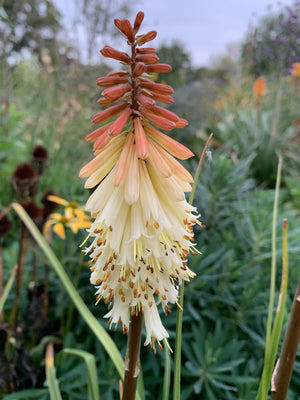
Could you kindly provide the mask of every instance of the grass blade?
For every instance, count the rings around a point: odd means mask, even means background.
[[[81,358],[85,363],[87,371],[88,383],[88,400],[100,400],[98,379],[96,363],[94,355],[86,351],[81,350],[77,349],[65,348],[62,353],[69,355]]]
[[[1,313],[4,307],[4,305],[6,301],[13,284],[16,274],[17,269],[17,265],[15,265],[7,282],[3,291],[3,293],[0,299],[0,313]]]
[[[272,354],[272,326],[274,303],[275,294],[276,268],[276,236],[277,214],[279,194],[280,184],[281,178],[282,162],[282,158],[283,157],[279,156],[274,202],[273,212],[272,235],[272,250],[271,271],[270,290],[269,303],[267,325],[266,333],[265,350],[264,366],[257,395],[256,400],[265,400],[267,399],[269,387],[275,360],[276,354]],[[273,357],[274,359],[273,364],[272,361]]]

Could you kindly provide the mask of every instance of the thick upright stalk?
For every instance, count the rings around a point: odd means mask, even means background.
[[[300,279],[299,279],[297,288],[285,336],[283,342],[281,354],[273,374],[272,381],[271,400],[285,400],[286,398],[290,380],[300,338]]]
[[[138,376],[140,371],[140,364],[139,357],[140,353],[141,335],[142,329],[143,315],[141,311],[136,314],[131,315],[129,329],[127,347],[127,353],[125,359],[125,373],[123,393],[122,400],[134,400],[136,392]]]

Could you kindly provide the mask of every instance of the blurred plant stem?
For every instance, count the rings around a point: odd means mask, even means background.
[[[174,369],[174,379],[173,390],[174,388],[173,399],[176,400],[180,400],[181,373],[181,354],[182,332],[183,304],[184,300],[184,283],[183,281],[179,287],[178,296],[178,301],[176,329],[175,346]],[[208,147],[214,133],[211,133],[207,140],[201,155],[195,175],[194,179],[194,183],[192,189],[189,199],[189,203],[192,205],[195,193],[196,187],[199,177],[204,160],[205,159]]]
[[[300,279],[299,279],[287,327],[282,346],[281,354],[273,373],[272,379],[271,400],[285,400],[287,395],[289,384],[291,378],[293,366],[296,356],[298,346],[300,339]]]
[[[28,247],[29,237],[29,232],[25,225],[21,222],[21,229],[19,245],[18,260],[18,265],[16,279],[15,294],[13,307],[11,315],[12,330],[15,331],[17,327],[18,321],[18,315],[19,301],[20,291],[22,280],[27,251]]]
[[[268,147],[269,152],[274,147],[275,139],[277,135],[278,131],[279,122],[280,114],[280,110],[282,95],[282,90],[281,86],[282,80],[279,80],[279,83],[277,92],[276,96],[274,113],[272,127]]]
[[[77,265],[75,275],[75,279],[73,283],[76,290],[78,288],[81,272],[83,264],[84,253],[82,252],[80,252],[79,261]],[[69,300],[69,304],[67,318],[65,327],[64,332],[66,334],[69,332],[71,327],[73,315],[74,313],[74,303]]]
[[[142,330],[143,316],[142,312],[138,312],[131,315],[130,320],[128,336],[127,348],[127,352],[125,358],[125,373],[123,389],[122,400],[134,400],[136,392],[138,378],[140,370],[140,363],[139,358],[140,352],[141,336]]]
[[[2,248],[2,241],[0,238],[0,299],[2,298],[3,294],[3,279],[4,281],[3,274],[3,265]],[[4,313],[2,309],[0,312],[0,328],[3,324],[4,320]]]

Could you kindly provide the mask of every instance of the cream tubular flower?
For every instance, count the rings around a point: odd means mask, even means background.
[[[98,103],[109,107],[93,117],[93,122],[102,125],[87,137],[87,141],[94,141],[95,158],[82,168],[80,176],[88,178],[85,187],[90,188],[97,186],[86,205],[86,210],[91,212],[94,221],[88,231],[91,242],[85,250],[91,257],[91,283],[96,286],[97,302],[101,299],[110,306],[107,316],[111,325],[121,323],[124,333],[128,327],[130,314],[143,313],[146,327],[146,343],[155,349],[155,341],[159,342],[169,336],[162,324],[157,308],[160,304],[166,315],[170,310],[169,304],[177,303],[178,286],[183,280],[187,281],[195,275],[187,266],[187,257],[194,244],[193,226],[197,221],[197,211],[185,200],[185,193],[191,190],[192,176],[175,158],[186,159],[194,155],[189,149],[163,133],[159,129],[169,130],[187,125],[185,121],[172,112],[156,105],[156,100],[169,104],[173,101],[171,95],[174,91],[170,86],[153,82],[147,72],[163,73],[172,70],[168,64],[159,64],[154,48],[140,47],[156,36],[154,30],[144,35],[137,35],[144,13],[138,13],[134,28],[128,20],[115,20],[115,25],[127,38],[131,53],[125,53],[106,46],[101,51],[103,56],[119,60],[126,70],[109,73],[106,77],[98,78],[97,85],[105,87]]]

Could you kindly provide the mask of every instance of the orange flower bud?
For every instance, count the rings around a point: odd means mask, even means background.
[[[96,123],[100,123],[104,122],[112,117],[116,115],[121,111],[126,108],[127,104],[126,103],[122,103],[108,108],[98,113],[93,117],[92,122]]]
[[[145,109],[144,108],[141,112],[142,115],[147,119],[156,125],[158,128],[166,130],[171,130],[176,127],[176,124],[168,119],[165,118],[155,114]]]
[[[112,123],[109,123],[97,129],[88,135],[85,139],[88,142],[92,142],[94,141],[104,133],[109,127]]]
[[[258,97],[262,97],[263,96],[266,94],[266,87],[265,80],[263,77],[259,77],[254,83],[253,88],[253,92],[254,96]]]
[[[159,84],[152,81],[146,78],[139,77],[140,83],[140,87],[158,93],[165,95],[173,94],[174,92],[172,87],[168,85],[164,84]]]
[[[157,101],[167,104],[171,104],[175,101],[174,100],[171,96],[165,95],[158,93],[151,92],[142,90],[141,93],[142,94],[146,96],[148,96]]]
[[[136,77],[142,74],[146,71],[146,67],[144,63],[142,62],[138,62],[135,67],[132,74],[133,77]]]
[[[123,33],[122,31],[121,20],[119,19],[114,19],[114,23],[117,28]]]
[[[123,32],[131,43],[134,42],[134,38],[133,29],[131,24],[129,20],[127,19],[122,19],[121,22],[122,30]]]
[[[112,124],[107,131],[109,136],[113,137],[119,134],[122,130],[128,121],[129,118],[132,113],[132,112],[131,108],[127,107],[122,113]]]
[[[144,127],[145,131],[158,143],[174,156],[182,160],[188,159],[194,155],[189,149],[175,140],[160,131],[156,129],[152,126],[150,124],[146,123]]]
[[[115,49],[110,46],[106,46],[99,52],[105,57],[112,58],[126,63],[130,63],[131,59],[127,53],[119,51]]]
[[[103,106],[105,106],[112,105],[115,101],[111,99],[102,97],[98,99],[97,102],[99,104]]]
[[[146,67],[146,71],[149,72],[163,73],[167,73],[172,71],[172,67],[168,64],[157,64],[153,65],[147,65]]]
[[[98,138],[94,144],[93,148],[94,152],[96,150],[100,150],[106,146],[110,141],[111,140],[111,136],[108,135],[108,129],[106,129],[104,133]],[[111,125],[110,123],[109,125]]]
[[[131,86],[129,85],[121,85],[119,86],[106,89],[102,92],[102,96],[111,100],[115,100],[122,96],[127,92],[131,90]]]
[[[155,165],[158,171],[163,177],[167,178],[171,176],[172,174],[172,170],[164,160],[161,155],[161,152],[157,150],[157,147],[156,147],[154,142],[150,139],[148,139],[148,145],[149,157],[153,165]]]
[[[160,60],[156,54],[141,54],[136,56],[136,61],[140,61],[145,63],[154,64]]]
[[[179,117],[174,113],[168,110],[158,106],[154,106],[153,108],[152,106],[151,112],[153,112],[155,114],[164,118],[166,118],[175,123],[177,123],[178,120],[179,122]]]
[[[116,165],[115,175],[114,176],[114,186],[118,187],[119,185],[123,183],[126,177],[129,165],[129,160],[130,162],[129,156],[131,152],[134,141],[135,136],[132,134],[128,134],[124,145],[118,161]]]
[[[150,98],[139,93],[140,94],[136,95],[136,98],[141,105],[146,108],[151,108],[155,105],[155,101]]]
[[[106,76],[108,77],[104,77],[98,78],[96,82],[98,86],[107,87],[108,87],[123,83],[127,83],[128,82],[128,78],[127,77],[111,76]]]
[[[157,36],[157,32],[155,31],[149,31],[148,33],[143,35],[137,36],[136,41],[139,46],[140,46],[152,40]]]
[[[184,119],[179,119],[176,123],[176,128],[180,128],[184,127],[188,125],[188,121],[187,121]]]
[[[137,33],[144,18],[144,13],[141,11],[139,11],[136,16],[133,29],[134,34],[136,34]]]
[[[147,138],[143,127],[141,121],[139,117],[135,117],[133,121],[135,137],[136,148],[137,156],[140,159],[146,159],[148,156],[148,149]]]
[[[121,19],[115,19],[114,22],[115,26],[119,29],[121,33],[123,33],[128,40],[132,43],[134,40],[134,36],[132,27],[130,22],[128,19],[124,19],[120,20]]]
[[[136,52],[139,54],[149,54],[156,53],[156,49],[154,48],[136,48]]]
[[[118,76],[122,77],[124,76],[128,76],[129,74],[129,72],[127,71],[119,70],[117,71],[112,71],[107,74],[107,77]]]

